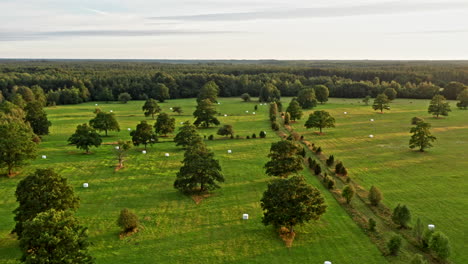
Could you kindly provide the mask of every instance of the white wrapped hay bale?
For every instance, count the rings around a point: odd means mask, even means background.
[[[171,155],[169,153],[165,153],[165,157],[169,157]]]
[[[143,149],[142,154],[146,154],[147,152],[148,151],[144,150]]]
[[[42,155],[42,159],[46,159],[48,157],[46,155]]]
[[[232,152],[233,151],[229,149],[228,151],[227,149],[227,153],[231,154]]]
[[[249,215],[247,214],[243,214],[243,220],[248,220],[249,219]]]
[[[435,225],[431,224],[429,224],[428,227],[429,230],[434,230],[435,229]]]
[[[88,188],[89,184],[88,186],[88,183],[83,183],[83,188]]]
[[[369,138],[374,138],[374,135],[371,134],[370,136],[369,134]]]

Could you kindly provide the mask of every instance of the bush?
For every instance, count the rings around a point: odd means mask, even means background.
[[[309,169],[310,168],[314,168],[312,166],[314,161],[315,162],[311,157],[310,157],[309,156],[307,160],[308,160]]]
[[[402,240],[400,236],[398,235],[394,235],[387,244],[387,248],[388,248],[390,254],[396,256],[400,250],[402,244]]]
[[[133,231],[138,227],[139,223],[138,216],[126,208],[121,210],[119,217],[117,221],[118,226],[122,228],[124,232],[129,232]]]
[[[328,159],[326,161],[326,165],[329,167],[333,166],[334,162],[334,156],[332,155],[330,155]]]
[[[236,139],[240,139],[240,136],[238,135],[236,135]]]
[[[285,125],[289,125],[290,123],[290,115],[287,111],[284,117],[284,123]]]
[[[279,129],[279,124],[276,122],[272,122],[271,126],[274,131],[278,131]]]
[[[369,218],[368,223],[369,232],[370,231],[375,232],[376,230],[376,222],[373,218]]]
[[[339,172],[340,175],[347,176],[348,174],[348,173],[347,169],[343,166],[342,166]]]
[[[270,116],[270,121],[272,122],[276,122],[276,116]]]
[[[302,135],[301,134],[300,140],[304,140],[304,136]]]
[[[376,206],[380,203],[383,197],[381,192],[377,187],[373,186],[372,186],[370,190],[368,198],[371,204],[371,205]]]
[[[419,117],[413,117],[411,120],[411,125],[415,125],[420,122],[422,122],[425,120]]]
[[[241,95],[241,99],[245,102],[247,102],[251,101],[251,98],[249,94],[248,93],[244,93]]]
[[[314,152],[319,155],[320,153],[321,155],[322,151],[321,147],[318,147],[316,151]]]
[[[255,133],[253,133],[252,136],[252,138],[256,138],[257,137]]]
[[[250,136],[246,136],[246,139],[250,139]]]
[[[324,182],[326,187],[329,189],[333,189],[336,183],[334,179],[332,177],[328,176],[325,176],[323,182]]]
[[[430,238],[429,243],[429,247],[440,259],[445,260],[450,256],[450,247],[448,238],[441,232],[434,232]]]
[[[429,229],[425,229],[425,231],[423,233],[422,238],[421,240],[423,249],[425,249],[429,248],[429,242],[431,238],[432,234],[433,236],[434,231]]]
[[[320,165],[316,165],[318,166],[315,166],[314,170],[314,174],[316,175],[320,175],[320,174],[322,171]]]
[[[120,93],[118,97],[118,100],[122,102],[122,103],[126,103],[132,99],[131,95],[129,93],[125,92],[124,93]]]
[[[339,160],[335,166],[335,173],[338,174],[340,173],[342,166],[343,168],[343,163],[340,161]]]
[[[410,263],[411,264],[427,264],[427,262],[423,257],[423,256],[419,254],[415,254]]]
[[[299,154],[303,157],[305,157],[306,156],[306,152],[304,147],[302,147],[302,149]]]
[[[208,140],[214,140],[214,136],[213,135],[209,135],[208,138]]]
[[[348,205],[351,201],[355,193],[356,192],[354,187],[351,185],[347,185],[343,188],[342,195],[346,200],[346,201]]]
[[[400,204],[398,204],[396,208],[394,210],[392,216],[392,221],[396,224],[400,226],[400,228],[406,228],[409,221],[410,221],[411,217],[411,215],[409,209],[405,206],[407,205],[400,206]]]
[[[265,138],[266,136],[266,132],[265,131],[261,131],[259,134],[260,138]]]

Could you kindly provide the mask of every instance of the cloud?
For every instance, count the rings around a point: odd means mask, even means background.
[[[99,10],[90,8],[83,8],[83,9],[91,12],[96,14],[103,15],[107,15],[110,13],[103,11]]]
[[[186,30],[74,30],[70,31],[58,31],[36,32],[0,32],[0,41],[17,41],[40,40],[52,38],[60,38],[83,37],[144,37],[173,35],[196,35],[227,34],[240,33],[233,31],[208,31]]]
[[[468,9],[468,2],[453,2],[449,1],[445,2],[413,3],[402,1],[396,1],[392,2],[387,2],[371,4],[350,6],[319,7],[311,8],[284,9],[273,11],[259,11],[249,12],[227,13],[214,13],[194,15],[178,16],[169,16],[149,17],[149,19],[160,20],[195,21],[237,21],[254,20],[277,19],[313,18],[324,17],[344,17],[353,16],[376,15],[385,15],[405,13],[416,13],[428,11],[457,10],[464,9]]]
[[[456,29],[452,30],[425,30],[421,31],[403,32],[398,32],[390,33],[390,35],[415,35],[424,34],[422,35],[428,34],[426,35],[435,34],[459,34],[468,33],[468,29]]]

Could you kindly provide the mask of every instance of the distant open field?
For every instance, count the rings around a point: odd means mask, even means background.
[[[418,216],[426,224],[433,224],[450,238],[452,249],[451,260],[455,263],[468,263],[468,217],[468,182],[467,178],[468,164],[468,111],[455,108],[456,101],[450,101],[452,110],[446,118],[434,119],[427,111],[430,100],[398,99],[391,103],[391,110],[381,114],[355,99],[331,99],[327,104],[319,105],[316,109],[305,111],[302,119],[293,125],[294,130],[304,135],[306,139],[321,147],[326,155],[334,154],[336,159],[343,161],[351,177],[368,190],[373,184],[380,188],[384,195],[384,204],[393,209],[398,203],[407,204],[412,214],[412,224]],[[410,123],[410,119],[415,116],[421,117],[433,125],[431,130],[437,139],[433,147],[422,153],[408,149]],[[306,130],[303,125],[311,112],[322,109],[329,111],[336,120],[336,128],[324,129],[325,135],[316,135],[313,129]],[[371,133],[375,138],[370,138]]]
[[[357,226],[316,178],[305,171],[306,179],[322,192],[328,205],[327,213],[318,221],[298,227],[293,247],[287,249],[272,227],[265,227],[261,222],[262,213],[259,202],[269,179],[263,169],[271,143],[280,140],[271,130],[268,120],[268,106],[260,106],[253,116],[254,102],[244,103],[237,98],[221,98],[218,110],[229,117],[219,116],[221,124],[233,124],[236,134],[243,137],[266,130],[267,139],[222,139],[216,135],[217,128],[198,130],[203,135],[215,134],[216,141],[206,141],[221,163],[226,181],[214,195],[197,205],[189,198],[181,194],[172,187],[183,156],[183,150],[175,146],[170,137],[149,148],[148,154],[143,155],[139,146],[132,149],[126,163],[126,168],[118,172],[114,172],[115,161],[112,145],[103,145],[90,155],[86,155],[66,142],[78,124],[88,122],[94,115],[95,103],[47,108],[49,117],[53,124],[50,136],[45,137],[40,147],[39,155],[47,155],[47,159],[37,159],[29,166],[22,169],[22,174],[12,179],[0,178],[0,263],[16,263],[20,255],[17,241],[9,234],[14,225],[12,211],[16,206],[14,194],[17,183],[35,168],[52,167],[68,179],[82,202],[77,214],[83,225],[89,227],[91,245],[90,252],[98,263],[323,263],[326,259],[336,263],[387,263],[388,259],[384,258],[361,229]],[[424,181],[417,187],[407,184],[396,184],[397,188],[407,189],[408,195],[417,189],[423,193],[413,195],[421,198],[426,195],[433,197],[418,209],[415,202],[406,202],[414,212],[444,229],[452,240],[456,253],[454,259],[464,260],[462,249],[463,233],[456,230],[463,229],[461,209],[467,206],[462,200],[463,192],[438,195],[445,202],[459,200],[452,204],[444,204],[446,208],[435,207],[438,202],[429,190],[439,190]],[[338,126],[320,140],[325,152],[332,152],[350,168],[351,174],[367,180],[366,185],[378,182],[386,197],[385,203],[394,204],[399,201],[391,191],[395,176],[381,170],[379,163],[366,161],[369,175],[358,174],[358,162],[362,157],[354,157],[348,138],[359,131],[350,131],[349,126],[340,125],[344,120],[338,118]],[[145,119],[141,110],[142,101],[133,101],[126,104],[98,104],[103,111],[114,110],[121,127],[120,133],[113,132],[103,141],[110,143],[120,139],[130,139],[127,128],[135,128],[137,123]],[[142,227],[140,232],[127,239],[119,240],[116,220],[120,210],[125,207],[130,208],[140,217]],[[184,113],[179,116],[175,114],[177,127],[182,121],[193,120],[192,113],[196,104],[194,99],[168,100],[160,106],[167,112],[171,106],[182,106]],[[332,108],[335,114],[347,110],[362,111],[363,115],[376,115],[367,107],[350,105],[351,101],[332,100],[332,102],[318,108]],[[450,178],[451,181],[438,179],[436,184],[447,190],[463,190],[463,178]],[[434,164],[430,166],[442,166],[455,175],[462,176],[464,165],[451,160],[449,166]],[[451,151],[444,151],[442,136],[439,143],[426,156],[434,157],[451,155]],[[461,114],[457,123],[455,113],[447,119],[437,121],[463,125]],[[360,143],[363,148],[380,141],[378,136],[371,142],[364,136]],[[421,168],[421,172],[414,172],[419,181],[432,170]],[[401,147],[402,157],[419,155]],[[463,157],[463,144],[449,145],[459,150],[458,158]],[[405,127],[412,113],[405,113],[404,124],[398,124]],[[385,173],[385,177],[394,177],[383,181],[374,179]],[[251,218],[246,221],[242,220],[242,213],[248,213]],[[401,132],[403,141],[407,141],[406,128]],[[399,114],[393,113],[381,116],[390,119]],[[84,182],[88,182],[90,187],[86,190],[81,187]],[[389,160],[382,157],[387,163],[398,158],[390,156]],[[453,140],[468,141],[460,136]],[[396,259],[389,259],[393,263],[402,263]],[[227,149],[232,149],[232,154],[227,154]],[[170,157],[163,156],[165,152],[170,153]],[[412,109],[417,111],[416,105],[411,105]],[[445,211],[436,219],[439,211]],[[336,145],[339,139],[343,146]],[[399,180],[408,180],[402,175]]]

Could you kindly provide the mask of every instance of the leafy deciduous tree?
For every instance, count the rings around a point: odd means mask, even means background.
[[[188,122],[187,120],[186,122],[184,122],[183,126],[179,128],[179,130],[178,134],[174,137],[174,142],[176,142],[176,146],[181,146],[186,147],[191,145],[195,141],[201,141],[201,138],[197,132],[196,127]]]
[[[167,113],[162,113],[158,115],[156,122],[154,125],[155,131],[156,133],[165,135],[165,137],[168,133],[172,133],[175,129],[175,118],[171,118]]]
[[[23,225],[26,221],[31,220],[38,214],[51,209],[60,210],[76,210],[79,206],[79,199],[75,196],[73,188],[67,183],[67,179],[62,177],[52,169],[37,169],[34,173],[21,180],[18,184],[15,194],[19,205],[13,212],[15,215],[14,219],[16,223],[15,229],[12,231],[17,233],[20,238],[22,237]]]
[[[215,116],[217,113],[213,104],[210,100],[211,99],[206,99],[199,101],[196,109],[193,114],[196,119],[194,123],[197,127],[201,125],[201,126],[206,128],[210,126],[210,124],[219,125],[220,123],[218,119]]]
[[[178,172],[174,183],[174,187],[184,193],[192,193],[196,192],[203,193],[220,187],[216,182],[224,182],[224,177],[221,173],[221,168],[219,164],[219,161],[214,159],[214,153],[207,148],[203,141],[194,141],[192,145],[187,149],[184,155],[183,165]]]
[[[215,81],[209,81],[203,86],[199,92],[197,99],[197,102],[203,101],[203,100],[207,99],[211,101],[213,103],[217,102],[217,98],[219,93],[219,88]]]
[[[412,149],[418,147],[420,152],[424,152],[424,149],[432,147],[432,146],[431,142],[435,141],[436,137],[432,135],[430,131],[429,130],[431,126],[429,123],[423,122],[422,121],[417,123],[415,127],[412,127],[409,132],[414,134],[410,137],[409,146]]]
[[[409,209],[405,206],[407,205],[400,206],[400,204],[398,204],[396,208],[394,210],[392,216],[392,221],[396,224],[400,226],[400,228],[407,228],[408,226],[408,224],[411,219],[411,215]]]
[[[7,119],[4,121],[0,121],[0,168],[6,167],[8,171],[8,176],[13,176],[13,169],[26,163],[27,161],[36,157],[37,144],[33,142],[35,136],[29,126],[14,118],[11,118],[14,120]]]
[[[142,108],[142,109],[144,112],[145,117],[151,116],[152,118],[153,119],[154,119],[154,115],[160,112],[161,110],[161,109],[157,103],[157,101],[151,98],[150,98],[146,100],[146,101]]]
[[[292,121],[299,120],[302,116],[302,109],[298,102],[294,99],[293,98],[286,110],[286,112],[290,114],[290,118]]]
[[[98,147],[102,144],[102,140],[99,134],[93,128],[89,126],[85,123],[86,124],[78,125],[76,130],[74,134],[73,134],[69,137],[68,142],[70,142],[70,144],[75,144],[78,149],[82,149],[86,151],[86,153],[89,153],[89,149],[91,146]]]
[[[120,131],[120,127],[115,117],[114,113],[108,113],[100,111],[99,110],[96,114],[95,118],[94,118],[89,121],[90,126],[97,130],[98,131],[105,131],[105,136],[108,136],[108,131]]]
[[[438,119],[439,115],[448,116],[448,112],[452,111],[451,110],[449,104],[446,100],[444,96],[440,95],[435,95],[432,99],[429,106],[428,111],[428,113],[435,115]]]
[[[375,110],[380,110],[382,114],[384,109],[389,109],[389,104],[390,100],[388,99],[387,95],[383,94],[379,94],[374,100],[372,107]]]
[[[161,83],[157,83],[155,86],[154,91],[154,98],[158,100],[159,102],[163,103],[165,100],[170,98],[169,89],[165,84]]]
[[[179,116],[182,112],[183,114],[183,111],[181,107],[179,106],[174,106],[172,109],[172,111],[179,114]]]
[[[342,195],[346,200],[347,204],[349,204],[354,196],[355,192],[356,192],[354,186],[350,184],[351,185],[347,185],[343,188]]]
[[[371,186],[369,193],[368,198],[371,204],[371,205],[376,206],[380,203],[383,197],[382,193],[381,192],[377,187],[373,186]]]
[[[82,264],[89,264],[94,263],[94,259],[89,254],[87,250],[89,245],[87,232],[87,228],[80,225],[78,221],[70,211],[65,211],[51,209],[39,213],[32,219],[25,222],[24,227],[20,241],[20,248],[23,254],[21,258],[22,262],[30,264],[42,263],[57,264],[67,263]]]
[[[251,100],[251,98],[249,94],[248,93],[244,93],[241,95],[241,99],[245,102],[250,102]]]
[[[329,94],[329,90],[327,86],[323,85],[316,85],[315,87],[314,85],[315,94],[318,101],[322,104],[328,101]]]
[[[228,135],[232,136],[234,133],[234,131],[232,125],[224,125],[224,126],[218,129],[217,134],[223,136],[228,136]]]
[[[138,228],[139,224],[138,216],[137,215],[126,208],[125,208],[121,210],[119,217],[117,221],[117,225],[122,228],[125,233],[131,232]]]
[[[130,135],[132,136],[132,141],[135,146],[139,146],[140,144],[144,145],[144,149],[146,150],[148,144],[152,145],[158,141],[158,137],[157,137],[156,133],[153,132],[152,127],[153,126],[149,125],[146,121],[142,121],[137,125],[136,130],[131,131]]]
[[[307,128],[311,128],[316,127],[314,128],[319,128],[321,134],[322,132],[322,128],[336,127],[335,126],[335,120],[328,112],[321,110],[323,111],[314,111],[314,113],[309,115],[309,119],[306,121],[304,126]]]
[[[126,103],[132,99],[131,95],[129,93],[125,92],[124,93],[120,93],[118,97],[118,100],[123,103]]]
[[[266,174],[270,176],[276,176],[285,178],[289,175],[293,173],[297,173],[303,169],[302,162],[302,157],[300,153],[302,149],[294,143],[288,140],[284,140],[272,144],[268,156],[271,160],[265,164]]]
[[[327,207],[323,197],[317,189],[306,183],[303,177],[295,176],[288,179],[277,179],[272,181],[268,186],[261,200],[261,206],[264,212],[262,222],[266,225],[272,224],[275,228],[284,227],[288,228],[291,233],[294,232],[294,225],[301,224],[313,220],[318,220],[325,212]]]
[[[299,91],[297,97],[297,101],[303,109],[309,109],[314,107],[317,105],[317,101],[315,93],[315,90],[312,88],[304,88]]]
[[[457,96],[457,100],[461,101],[457,103],[457,107],[461,108],[459,109],[465,109],[465,111],[468,107],[468,88],[466,89],[465,89]]]
[[[36,135],[45,135],[49,134],[49,127],[51,126],[51,122],[47,119],[47,115],[45,111],[43,109],[42,103],[38,101],[34,101],[29,103],[25,106],[26,116],[25,121],[29,122],[33,131]]]

